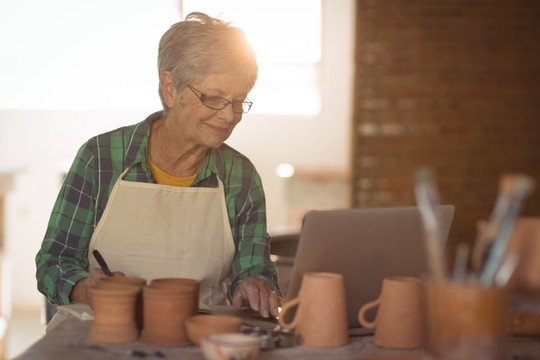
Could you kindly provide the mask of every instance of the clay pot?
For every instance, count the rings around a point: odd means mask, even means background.
[[[196,314],[193,304],[194,293],[193,287],[171,289],[167,287],[158,287],[148,286],[143,288],[143,329],[141,335],[140,341],[150,345],[167,347],[188,345],[190,342],[187,336],[185,325],[185,320]]]
[[[469,284],[440,283],[442,284],[428,284],[426,288],[427,300],[427,319],[428,349],[436,358],[461,359],[486,359],[501,360],[506,358],[505,340],[509,329],[510,321],[508,290],[504,288],[473,286]]]
[[[193,304],[193,309],[194,313],[197,313],[199,309],[199,301],[200,281],[194,279],[184,278],[176,278],[173,277],[169,278],[163,278],[153,279],[150,283],[150,287],[161,288],[168,288],[173,290],[175,289],[184,292],[187,288],[191,292],[193,296],[192,300]]]
[[[383,280],[382,289],[379,298],[362,306],[358,314],[358,318],[361,325],[367,328],[375,328],[375,333],[374,342],[377,346],[390,348],[403,349],[410,349],[422,347],[424,342],[424,313],[423,309],[424,299],[424,293],[423,286],[420,279],[408,277],[396,276],[388,277]],[[367,311],[378,306],[378,311],[374,321],[368,321],[365,317]]]
[[[122,276],[106,276],[102,277],[97,281],[96,286],[105,286],[126,285],[137,286],[140,290],[138,294],[136,299],[135,310],[135,316],[138,330],[141,331],[143,324],[142,293],[142,289],[147,283],[146,279],[138,277]]]
[[[102,277],[98,280],[98,284],[102,282],[109,283],[138,286],[142,288],[147,283],[146,279],[138,277],[122,276],[104,276],[106,277]]]
[[[242,319],[233,316],[215,315],[196,315],[186,320],[185,324],[188,336],[191,341],[198,346],[200,346],[200,340],[204,337],[214,334],[223,333],[238,333],[241,331],[242,323]]]
[[[141,290],[139,287],[126,285],[102,286],[98,285],[90,289],[93,297],[94,320],[87,338],[91,341],[113,343],[132,342],[138,340],[138,331],[135,312],[137,297]]]
[[[308,273],[303,276],[301,287],[298,296],[285,304],[279,318],[280,325],[287,329],[296,329],[299,344],[312,347],[336,347],[345,345],[349,342],[348,333],[347,312],[343,275],[333,273]],[[287,322],[287,313],[296,307],[297,311],[292,321]]]

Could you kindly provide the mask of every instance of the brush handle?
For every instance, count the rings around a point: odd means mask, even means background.
[[[104,272],[107,276],[113,276],[113,275],[108,267],[108,266],[105,261],[101,254],[100,254],[98,250],[94,250],[93,253],[93,255],[100,266]]]

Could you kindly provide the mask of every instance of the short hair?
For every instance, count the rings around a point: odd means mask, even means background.
[[[163,98],[161,82],[161,74],[167,70],[171,73],[177,93],[181,96],[188,85],[202,81],[211,74],[233,73],[245,78],[248,86],[248,91],[252,89],[257,79],[258,69],[255,54],[251,46],[247,41],[244,33],[240,28],[232,26],[227,22],[199,12],[194,12],[187,15],[185,20],[172,25],[164,34],[160,40],[158,54],[158,69],[160,81],[159,88],[159,94],[163,107],[167,112],[167,107]]]

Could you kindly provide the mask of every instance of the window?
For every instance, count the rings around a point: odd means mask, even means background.
[[[257,56],[259,67],[259,75],[257,83],[249,96],[254,103],[251,113],[279,115],[296,115],[311,116],[319,114],[321,110],[321,36],[322,30],[321,1],[313,0],[262,0],[258,1],[246,0],[181,0],[182,19],[192,11],[202,12],[212,16],[221,18],[243,29]]]
[[[83,111],[88,110],[125,110],[149,113],[162,108],[158,94],[158,76],[156,63],[158,43],[161,36],[171,25],[181,19],[177,0],[148,1],[144,0],[96,0],[90,1],[56,0],[52,1],[27,0],[23,1],[0,1],[0,108],[15,109],[46,109]]]

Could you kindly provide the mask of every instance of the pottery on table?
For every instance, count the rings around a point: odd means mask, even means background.
[[[392,276],[384,279],[380,296],[374,301],[364,304],[360,309],[358,315],[359,323],[366,328],[375,329],[374,343],[378,346],[383,347],[399,349],[411,349],[423,347],[424,341],[424,328],[425,324],[424,311],[424,292],[422,282],[417,278],[398,276]],[[373,321],[367,321],[366,316],[368,311],[378,307],[377,313]]]
[[[231,360],[235,359],[248,360],[256,360],[259,356],[261,344],[260,340],[257,336],[238,333],[224,333],[222,334],[215,334],[201,339],[201,347],[204,357],[208,360]]]
[[[98,283],[104,282],[105,283],[111,283],[129,285],[140,286],[140,287],[144,286],[147,283],[146,279],[138,277],[126,276],[106,276],[99,278]]]
[[[349,343],[347,316],[347,310],[343,275],[334,273],[313,272],[304,274],[298,296],[285,304],[279,316],[279,323],[283,328],[296,330],[297,342],[302,345],[312,347],[339,347]],[[288,312],[296,310],[293,318],[289,322]]]
[[[187,333],[190,340],[199,347],[200,345],[200,340],[204,337],[220,333],[240,333],[242,326],[242,319],[234,316],[218,315],[208,315],[196,315],[187,319],[185,323]]]
[[[185,327],[185,321],[196,314],[193,304],[193,299],[199,295],[195,293],[196,289],[193,286],[189,287],[172,289],[168,287],[160,287],[148,286],[143,288],[143,328],[141,334],[140,341],[147,344],[155,346],[182,346],[190,344]]]
[[[138,277],[126,276],[105,276],[98,279],[96,286],[103,286],[126,285],[130,285],[139,287],[140,291],[137,296],[136,300],[135,309],[135,313],[137,325],[139,332],[142,328],[143,317],[142,300],[142,288],[146,285],[147,281],[146,279]]]
[[[482,286],[458,283],[445,283],[430,283],[426,287],[427,331],[428,349],[435,357],[454,359],[482,359],[499,360],[506,359],[505,339],[510,327],[510,319],[508,290],[504,288]]]
[[[92,325],[88,335],[88,340],[97,342],[114,343],[132,342],[137,340],[139,333],[136,320],[136,307],[137,297],[141,290],[140,287],[127,285],[101,286],[99,284],[90,289],[93,297],[93,303],[94,317]]]
[[[181,278],[171,277],[169,278],[159,278],[151,280],[150,285],[152,287],[161,288],[165,287],[171,289],[175,289],[181,291],[185,290],[187,287],[193,295],[193,307],[196,314],[199,309],[199,301],[200,281],[194,279],[186,278]]]

